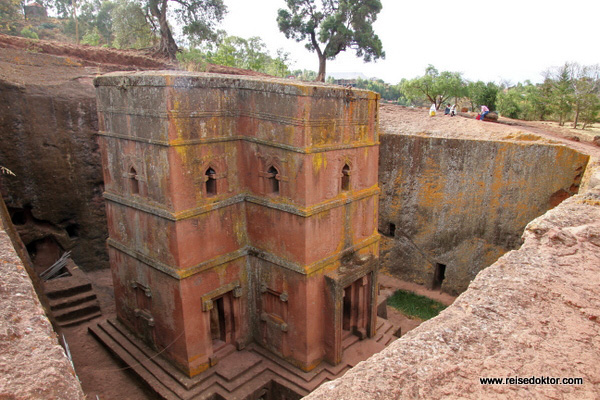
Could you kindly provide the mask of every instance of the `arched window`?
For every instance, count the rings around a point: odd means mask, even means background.
[[[206,170],[205,175],[207,176],[206,183],[206,192],[207,196],[213,196],[217,194],[217,187],[216,172],[210,167]]]
[[[342,191],[349,191],[350,189],[350,169],[349,167],[346,163],[342,169],[341,187]]]
[[[139,194],[139,183],[137,173],[134,167],[131,167],[129,171],[129,180],[130,190],[132,194]]]
[[[279,174],[278,170],[273,166],[271,166],[268,170],[267,172],[268,188],[267,190],[272,194],[279,194],[279,178],[278,174]]]

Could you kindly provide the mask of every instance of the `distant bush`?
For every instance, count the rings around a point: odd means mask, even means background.
[[[47,22],[45,22],[41,24],[40,23],[39,28],[46,29],[54,29],[58,27],[59,26],[53,23]]]
[[[24,28],[20,31],[20,35],[23,37],[34,39],[39,39],[39,38],[38,34],[34,31],[32,30],[30,26]]]
[[[81,42],[82,44],[86,44],[94,46],[99,46],[103,40],[103,37],[101,36],[99,31],[97,27],[94,27],[91,31],[87,31],[83,37],[82,36]]]

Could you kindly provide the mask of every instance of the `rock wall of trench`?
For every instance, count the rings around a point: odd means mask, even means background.
[[[445,266],[445,275],[441,285],[442,290],[452,293],[463,292],[481,269],[490,265],[503,254],[521,245],[521,236],[527,223],[576,193],[589,157],[563,146],[514,141],[467,140],[434,137],[387,134],[381,136],[379,179],[381,187],[379,229],[388,238],[382,242],[381,266],[399,278],[431,286],[434,282],[434,274],[438,264]]]
[[[72,257],[78,265],[87,270],[109,267],[105,245],[107,234],[104,204],[102,196],[103,186],[98,148],[96,141],[97,119],[94,88],[90,79],[79,79],[75,77],[54,85],[34,84],[22,85],[17,83],[0,80],[0,130],[2,137],[0,144],[0,164],[12,170],[17,176],[3,176],[1,189],[13,221],[23,240],[32,254],[35,264],[41,264],[38,269],[51,264],[55,255],[72,249]],[[36,263],[36,252],[40,256]]]
[[[600,370],[597,363],[600,358],[600,288],[597,283],[600,272],[600,165],[594,160],[594,173],[587,174],[589,183],[582,191],[528,224],[523,236],[524,242],[519,249],[508,252],[493,264],[479,273],[465,292],[437,317],[425,322],[377,354],[348,371],[342,378],[324,384],[305,399],[311,400],[332,399],[372,399],[376,400],[408,398],[441,399],[502,399],[511,398],[600,399]],[[486,377],[538,379],[539,384],[506,384],[484,385],[479,380]],[[541,377],[556,378],[558,383],[541,385]],[[563,378],[582,378],[582,383],[562,382]]]

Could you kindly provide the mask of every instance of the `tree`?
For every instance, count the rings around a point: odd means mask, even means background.
[[[573,128],[576,129],[579,121],[580,114],[584,113],[587,107],[594,107],[593,97],[597,97],[600,87],[600,65],[586,66],[582,66],[576,63],[570,64],[571,78],[571,83],[573,94],[573,101],[574,115]]]
[[[284,77],[290,74],[288,65],[289,61],[289,54],[279,49],[275,58],[270,55],[263,41],[258,37],[253,37],[246,39],[235,36],[225,36],[225,31],[218,31],[220,36],[217,42],[208,44],[199,49],[199,47],[184,51],[177,58],[189,68],[195,70],[200,66],[202,71],[205,64],[209,63],[240,68],[248,69],[272,75]]]
[[[310,51],[316,52],[319,60],[319,69],[316,81],[324,82],[326,73],[326,61],[334,59],[339,53],[348,49],[353,49],[358,57],[362,57],[365,62],[385,57],[381,41],[374,32],[372,26],[382,8],[381,2],[377,0],[320,0],[320,5],[314,0],[286,0],[287,9],[279,9],[277,20],[280,31],[284,33],[287,39],[292,38],[298,42],[307,41],[305,47]]]
[[[145,12],[138,3],[125,0],[119,0],[116,5],[112,14],[112,33],[114,37],[112,44],[117,48],[137,48],[137,49],[150,47],[154,45],[156,41],[156,36],[152,31],[150,24],[147,21]]]
[[[552,109],[559,118],[559,125],[563,126],[569,114],[572,110],[573,98],[573,92],[571,78],[571,68],[570,64],[566,63],[561,67],[553,68],[545,72],[546,78],[546,83],[551,86],[552,100]]]
[[[357,89],[358,88],[370,90],[376,92],[380,94],[382,99],[399,103],[404,104],[406,103],[406,100],[400,91],[400,85],[391,85],[385,82],[381,79],[375,79],[365,80],[358,78],[356,85]]]
[[[14,22],[23,19],[23,15],[19,6],[21,2],[20,0],[0,0],[0,29],[8,31],[11,31],[15,29]]]
[[[404,80],[401,84],[401,91],[408,100],[415,104],[424,101],[435,104],[437,109],[451,98],[457,98],[462,97],[465,93],[465,83],[460,73],[444,71],[440,73],[433,65],[429,65],[426,69],[425,74],[421,77],[410,80]]]
[[[97,41],[96,45],[106,44],[108,45],[112,44],[113,38],[113,20],[120,15],[113,10],[120,4],[128,0],[120,0],[120,2],[94,0],[81,3],[81,11],[78,19],[81,26],[85,32],[84,38],[82,38],[83,43],[92,44]]]
[[[471,101],[472,109],[476,106],[486,105],[492,111],[496,109],[496,99],[499,91],[499,87],[493,82],[486,83],[482,81],[475,82],[469,82],[467,85],[467,96]]]
[[[175,20],[181,24],[183,33],[196,41],[200,41],[214,38],[216,34],[215,29],[215,23],[222,20],[227,10],[222,0],[145,0],[145,3],[148,8],[153,19],[154,27],[160,34],[160,43],[157,52],[157,54],[174,60],[179,49],[175,41],[168,22],[168,13],[174,14]],[[173,4],[170,11],[168,5]]]

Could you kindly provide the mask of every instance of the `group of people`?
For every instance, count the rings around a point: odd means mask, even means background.
[[[449,115],[452,117],[456,115],[456,104],[453,105],[447,104],[444,111],[444,115]],[[483,121],[485,117],[490,111],[488,107],[482,104],[481,109],[481,113],[479,114],[477,119]],[[431,104],[433,105],[430,108],[430,116],[435,116],[436,112],[437,109],[435,104]]]
[[[447,105],[444,112],[445,115],[455,116],[456,114],[456,104],[452,105],[448,104]],[[431,104],[433,105],[430,108],[430,116],[435,116],[436,112],[437,109],[435,104]]]

